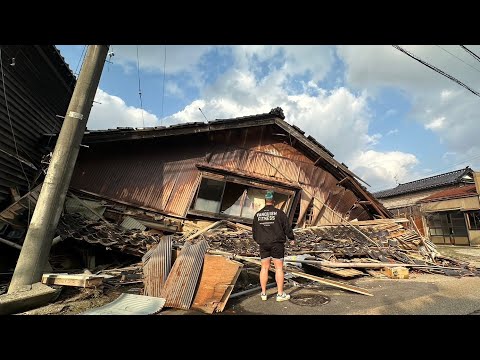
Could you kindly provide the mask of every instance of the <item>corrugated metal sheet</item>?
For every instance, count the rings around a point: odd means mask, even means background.
[[[141,223],[135,219],[131,217],[128,216],[124,218],[124,219],[120,225],[122,227],[126,229],[133,229],[142,230],[142,231],[146,230],[146,226]]]
[[[155,248],[151,249],[142,257],[145,289],[145,295],[161,297],[161,292],[171,269],[172,251],[172,245],[173,237],[171,235],[163,237]]]
[[[165,304],[165,299],[162,298],[122,293],[117,299],[110,303],[101,307],[92,309],[80,314],[81,315],[152,315],[160,312]]]
[[[167,300],[165,306],[188,310],[192,303],[196,286],[198,282],[205,255],[208,248],[208,243],[204,240],[201,241],[193,245],[189,243],[185,243],[181,251],[172,268],[164,286],[161,296]]]
[[[3,208],[10,197],[9,187],[19,187],[22,194],[28,191],[28,184],[22,171],[22,167],[26,174],[29,182],[32,183],[40,164],[42,154],[40,143],[43,133],[59,132],[62,120],[55,115],[65,115],[75,83],[75,79],[54,46],[0,45],[5,84],[5,88],[0,80],[0,208]],[[10,125],[11,120],[20,159],[25,160],[21,163],[17,158],[13,135]],[[15,57],[15,66],[10,65]],[[7,98],[5,103],[5,93]]]
[[[199,172],[195,164],[204,161],[204,156],[199,148],[190,158],[185,159],[185,153],[181,151],[173,151],[167,146],[159,146],[153,151],[148,151],[144,148],[130,147],[117,152],[114,145],[113,148],[99,148],[83,152],[75,168],[72,178],[71,186],[77,189],[84,190],[113,199],[136,205],[143,206],[173,215],[185,216],[198,178]],[[193,152],[186,149],[187,154]]]

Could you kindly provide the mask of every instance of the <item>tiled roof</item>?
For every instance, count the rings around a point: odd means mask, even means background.
[[[457,184],[466,181],[461,178],[467,174],[471,176],[473,182],[473,175],[472,177],[473,170],[468,167],[466,168],[430,177],[409,182],[404,184],[400,184],[394,188],[381,191],[372,194],[377,198],[385,198],[414,192],[449,185]]]
[[[439,200],[443,200],[459,198],[467,197],[477,195],[475,183],[470,185],[468,185],[456,188],[443,190],[435,193],[421,200],[420,202],[425,202]]]

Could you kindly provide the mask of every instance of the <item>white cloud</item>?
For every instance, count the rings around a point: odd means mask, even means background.
[[[386,135],[387,136],[396,134],[400,131],[396,128],[395,129],[389,130]]]
[[[163,74],[165,63],[165,73],[172,74],[183,72],[190,72],[194,70],[205,54],[213,48],[213,46],[193,45],[188,46],[172,45],[166,45],[166,63],[165,60],[165,45],[138,45],[138,56],[141,69],[146,71],[155,72]],[[112,60],[115,63],[122,65],[127,71],[131,71],[137,67],[137,45],[114,45],[113,48],[115,55]]]
[[[448,151],[463,154],[480,154],[480,147],[477,134],[480,130],[480,99],[462,87],[437,73],[390,46],[340,46],[336,48],[339,56],[346,64],[346,78],[348,83],[354,87],[374,93],[384,87],[390,87],[398,89],[412,102],[411,113],[407,116],[416,120],[439,137],[440,142],[446,146]],[[460,61],[435,45],[425,46],[401,46],[409,51],[453,76],[475,89],[480,89],[480,78],[478,71]],[[443,46],[442,47],[459,57],[464,61],[473,66],[480,69],[475,60],[458,46]],[[466,46],[474,52],[480,53],[480,46]]]
[[[443,115],[442,117],[436,118],[429,122],[424,125],[426,129],[437,130],[439,130],[445,127],[445,119],[446,119]]]
[[[365,181],[377,185],[390,186],[394,176],[406,175],[418,161],[414,155],[400,152],[388,153],[376,152],[369,149],[381,139],[382,134],[369,134],[368,129],[371,116],[367,101],[367,95],[363,93],[356,95],[345,88],[340,88],[330,91],[319,91],[315,94],[305,93],[293,96],[282,86],[287,75],[282,71],[274,71],[260,80],[255,77],[252,71],[247,70],[233,69],[224,74],[215,83],[203,90],[202,97],[175,114],[166,118],[164,123],[188,122],[205,120],[198,109],[200,107],[209,120],[237,117],[267,112],[278,105],[283,108],[287,122],[295,124],[330,150],[338,161],[344,162],[354,171],[360,170]]]
[[[357,174],[371,185],[371,192],[393,187],[400,183],[410,181],[413,167],[419,163],[418,159],[412,154],[395,151],[391,152],[380,152],[372,150],[362,151],[353,157],[351,164]]]
[[[277,45],[273,46],[257,45],[253,46],[249,45],[243,46],[232,46],[233,52],[240,70],[245,70],[252,69],[254,59],[261,61],[269,61],[273,64],[272,59],[281,59],[281,68],[285,75],[302,75],[306,73],[310,74],[311,81],[315,82],[323,79],[331,68],[334,62],[334,49],[332,46],[320,45]]]
[[[160,125],[159,120],[156,115],[143,110],[143,120],[142,117],[142,109],[130,106],[129,106],[119,97],[111,95],[100,89],[98,89],[94,100],[101,103],[100,105],[95,103],[91,111],[87,125],[88,130],[116,128],[117,127],[143,127],[144,122],[145,127],[158,126]]]
[[[442,90],[440,94],[441,100],[446,100],[448,99],[450,95],[452,95],[453,92],[448,90]]]
[[[172,81],[167,81],[165,85],[165,91],[166,93],[179,98],[184,98],[184,94],[183,90],[179,87],[177,83]]]

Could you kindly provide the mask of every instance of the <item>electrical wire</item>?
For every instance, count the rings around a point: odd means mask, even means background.
[[[142,127],[145,127],[144,118],[143,106],[142,95],[141,86],[140,73],[139,54],[138,45],[136,45],[137,62],[138,80],[138,89],[139,93],[140,105],[142,117]]]
[[[480,57],[475,53],[469,49],[464,46],[465,45],[460,45],[461,48],[464,49],[464,50],[478,61],[480,61]]]
[[[7,115],[9,122],[13,140],[15,150],[17,159],[19,161],[20,167],[27,183],[28,187],[28,192],[32,191],[31,190],[31,185],[23,167],[22,161],[20,159],[15,133],[13,126],[12,120],[10,115],[7,96],[6,89],[5,81],[3,64],[2,55],[2,49],[0,46],[0,65],[2,80],[4,97]],[[30,199],[28,202],[28,219],[27,217],[28,225],[30,222]]]
[[[167,47],[166,44],[164,50],[164,60],[163,79],[162,98],[161,108],[161,112],[160,125],[162,125],[162,121],[164,113],[164,103],[165,89],[165,85],[166,67]]]
[[[480,154],[469,158],[464,159],[463,161],[450,165],[446,167],[435,170],[424,176],[427,177],[433,176],[436,174],[442,171],[454,168],[460,165],[473,160],[480,158]]]
[[[470,87],[454,77],[450,75],[438,68],[417,57],[411,53],[397,45],[392,45],[392,48],[393,47],[409,56],[410,57],[419,62],[438,73],[446,77],[451,80],[460,85],[477,96],[480,97],[480,93],[471,88]]]
[[[79,72],[81,70],[81,68],[79,69],[80,64],[83,64],[83,60],[86,55],[86,51],[87,45],[86,46],[85,44],[83,49],[75,70],[74,75],[75,76],[78,78]]]
[[[448,53],[456,58],[465,64],[477,71],[480,72],[480,70],[468,63],[464,61],[464,60],[452,53],[442,47],[438,45],[435,45],[444,51]]]

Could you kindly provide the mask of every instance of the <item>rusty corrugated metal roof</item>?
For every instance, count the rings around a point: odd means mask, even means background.
[[[196,286],[198,282],[205,254],[208,248],[208,244],[204,239],[195,244],[185,243],[169,274],[164,286],[161,296],[167,300],[165,306],[188,310],[192,303]]]
[[[142,257],[145,289],[145,295],[160,297],[162,296],[160,295],[171,268],[172,252],[172,244],[173,238],[170,234],[169,236],[163,236],[158,245],[154,248],[150,250]]]
[[[175,154],[162,152],[161,157],[154,153],[142,153],[137,159],[135,152],[127,153],[103,152],[96,154],[88,154],[77,163],[71,183],[72,188],[86,191],[120,201],[153,209],[169,214],[180,216],[185,216],[192,196],[192,190],[196,183],[199,172],[194,164],[205,159],[199,148],[199,153],[191,158],[183,160],[174,161]]]

